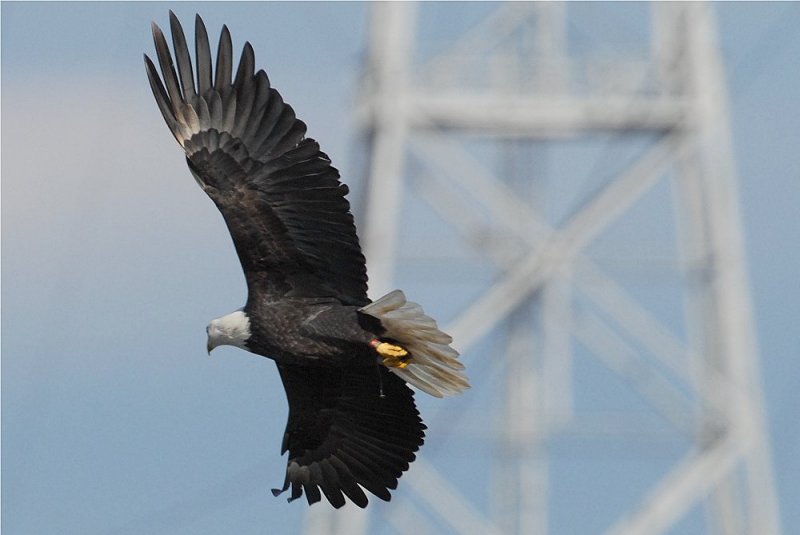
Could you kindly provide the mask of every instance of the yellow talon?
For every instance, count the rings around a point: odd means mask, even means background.
[[[412,361],[411,357],[407,354],[403,357],[384,357],[383,362],[384,366],[403,369],[407,367]]]
[[[387,342],[382,342],[377,345],[376,350],[378,353],[385,357],[395,358],[399,358],[408,355],[408,352],[403,347],[391,344]]]
[[[398,368],[402,369],[408,366],[412,359],[407,350],[400,346],[385,342],[373,341],[372,345],[375,349],[383,358],[383,364],[388,367]]]

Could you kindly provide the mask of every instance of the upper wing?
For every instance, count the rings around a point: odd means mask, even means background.
[[[305,494],[310,505],[321,500],[320,490],[334,507],[342,507],[346,496],[362,509],[368,501],[361,487],[387,501],[391,498],[389,489],[396,489],[398,479],[415,458],[415,453],[423,443],[425,427],[414,404],[413,392],[401,379],[387,371],[383,366],[342,368],[338,367],[309,367],[278,365],[289,403],[289,416],[281,453],[289,452],[286,480],[282,489],[272,491],[277,495],[291,486],[290,501]]]
[[[251,291],[267,292],[276,296],[330,296],[352,305],[366,305],[367,275],[349,204],[345,198],[348,188],[339,181],[339,174],[314,140],[305,138],[306,126],[272,87],[263,69],[254,74],[254,54],[250,43],[245,44],[235,77],[232,82],[232,46],[228,28],[223,26],[213,74],[208,36],[201,18],[196,16],[196,79],[183,30],[174,14],[169,14],[177,67],[177,73],[165,38],[159,27],[153,23],[153,34],[163,81],[151,60],[145,55],[148,78],[160,110],[173,134],[186,152],[188,164],[194,176],[222,213],[231,234]]]

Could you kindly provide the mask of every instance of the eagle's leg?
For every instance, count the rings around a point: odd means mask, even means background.
[[[383,364],[388,367],[401,368],[405,368],[412,360],[410,353],[401,346],[386,342],[377,339],[373,339],[370,344],[383,359]]]

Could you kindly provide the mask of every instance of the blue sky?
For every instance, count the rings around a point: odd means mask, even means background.
[[[287,534],[299,531],[305,505],[272,498],[268,488],[281,484],[285,459],[278,456],[286,411],[283,391],[272,363],[227,347],[205,356],[206,322],[242,305],[245,284],[222,218],[191,177],[152,100],[142,64],[142,52],[151,53],[150,20],[166,25],[170,7],[186,24],[200,11],[212,35],[224,22],[230,26],[236,48],[249,39],[256,50],[256,60],[310,128],[359,197],[353,116],[358,74],[365,51],[368,3],[24,3],[2,2],[2,528],[8,533],[266,533],[268,526]],[[782,3],[715,4],[729,83],[732,124],[770,430],[785,533],[800,531],[800,421],[798,298],[800,223],[800,68],[800,4]],[[627,504],[625,493],[593,497],[577,475],[583,469],[610,479],[621,470],[612,458],[598,461],[579,445],[564,478],[554,482],[552,521],[558,533],[593,533],[602,530]],[[485,457],[492,447],[484,438],[440,432],[432,424],[425,452],[478,502],[484,501]],[[491,9],[492,5],[446,3],[424,5],[419,47],[430,52]],[[612,30],[619,40],[638,35],[642,6],[596,4],[576,6],[576,30],[587,42]],[[474,291],[468,278],[436,287],[418,267],[397,280],[446,323],[454,301]],[[662,453],[629,459],[622,471],[634,478],[656,473],[673,452],[667,444]],[[419,401],[429,421],[446,420],[429,400]],[[493,375],[487,363],[467,354],[475,374]],[[631,8],[627,25],[613,26]],[[692,533],[686,525],[675,533]]]

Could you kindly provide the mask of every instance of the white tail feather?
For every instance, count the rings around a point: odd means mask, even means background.
[[[395,290],[361,309],[361,312],[379,319],[386,330],[385,337],[395,340],[411,354],[411,361],[405,368],[387,367],[394,373],[402,378],[408,383],[433,396],[440,397],[459,394],[470,387],[467,377],[463,372],[464,366],[458,359],[459,353],[448,345],[453,341],[450,336],[439,330],[435,320],[426,315],[419,304],[407,301],[402,291]]]

